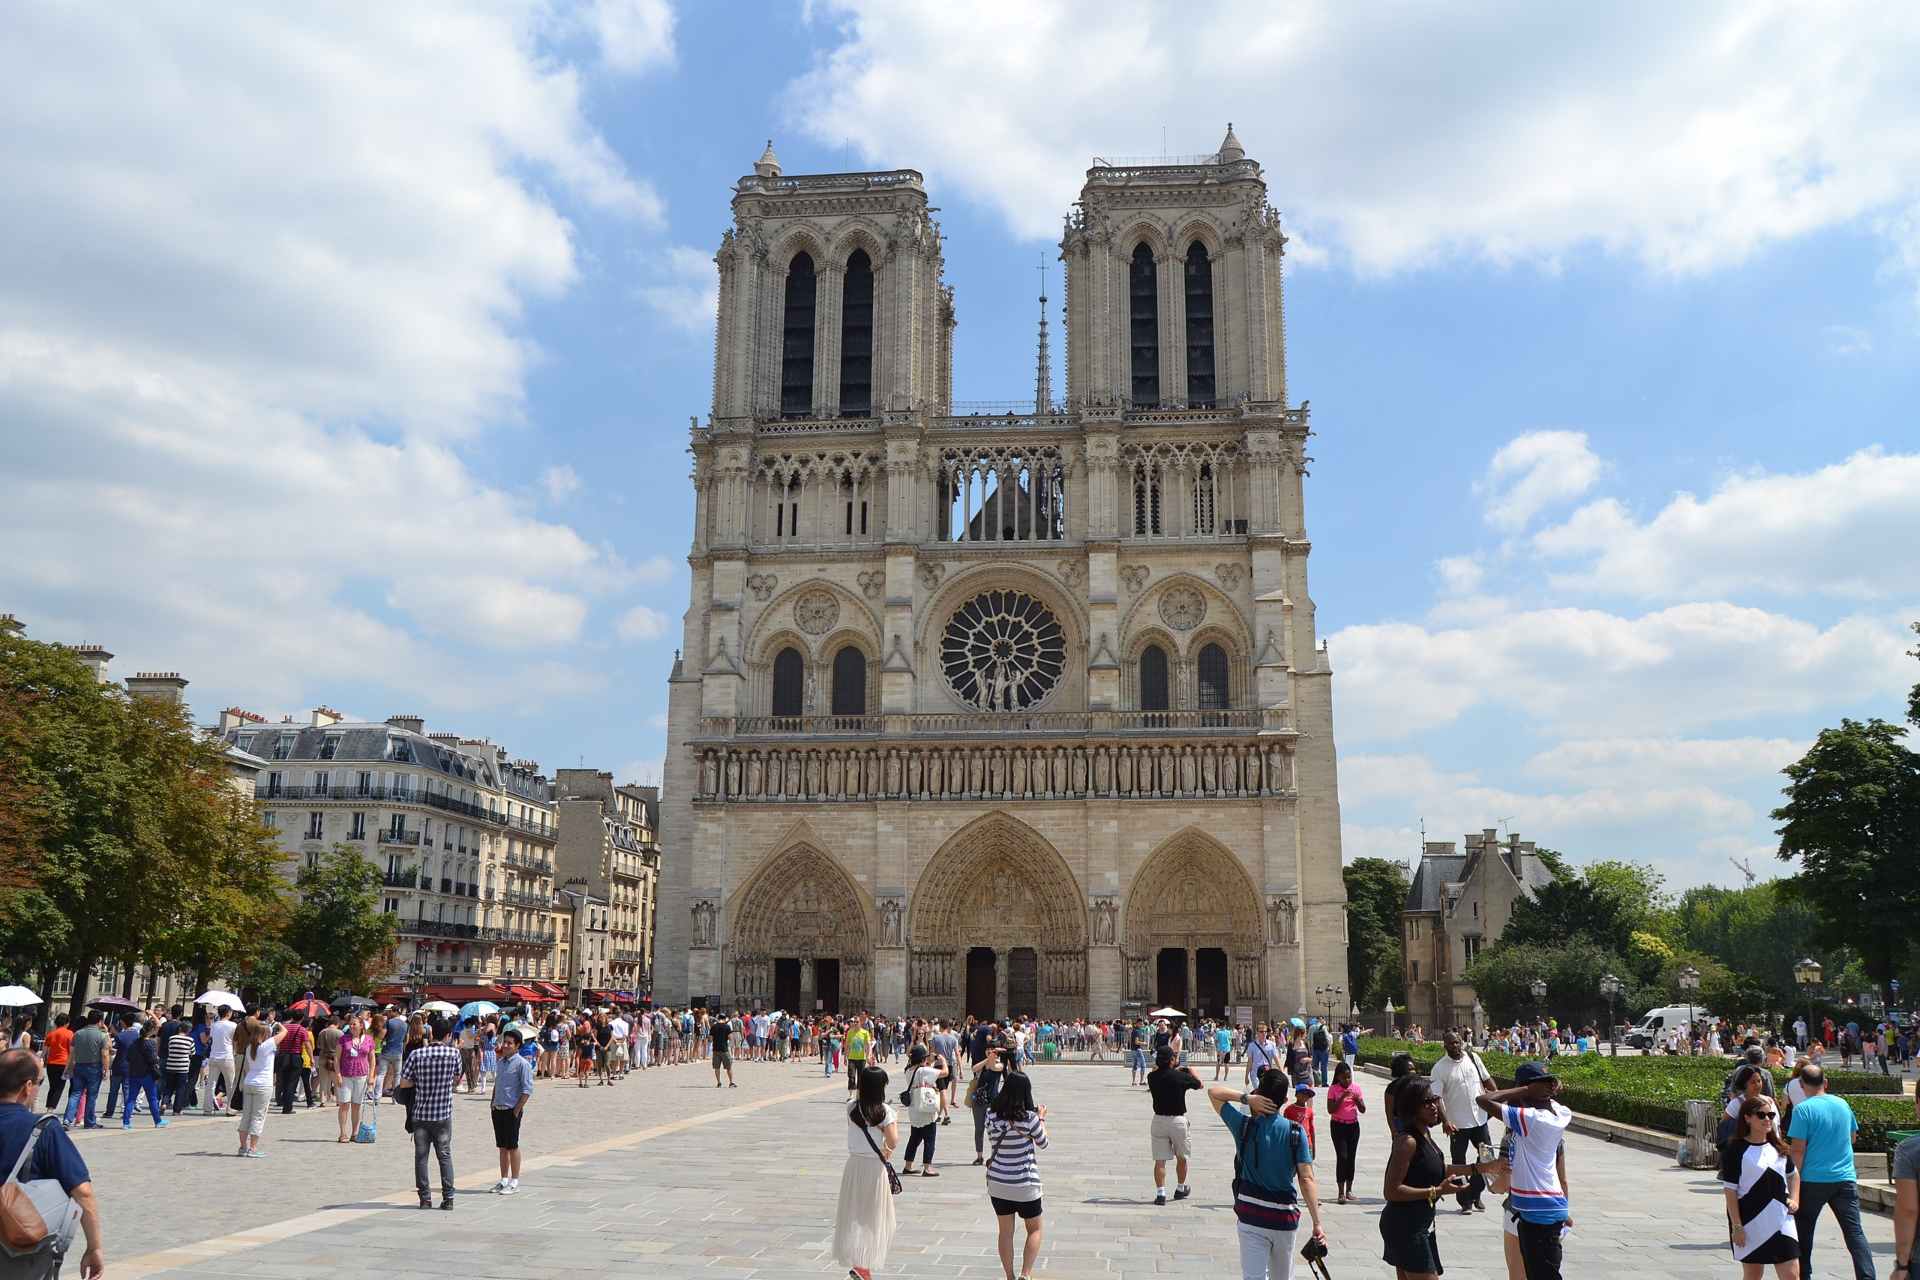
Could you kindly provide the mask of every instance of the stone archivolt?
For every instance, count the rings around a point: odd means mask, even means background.
[[[1238,860],[1204,833],[1190,830],[1178,833],[1153,853],[1133,878],[1125,906],[1125,958],[1129,999],[1152,999],[1153,961],[1162,947],[1192,951],[1216,947],[1229,958],[1229,1003],[1257,1004],[1264,933],[1259,895]]]
[[[772,960],[780,956],[796,956],[810,961],[825,958],[841,959],[841,997],[844,1003],[866,997],[865,978],[872,952],[868,914],[854,883],[833,859],[809,845],[796,845],[772,856],[740,891],[730,912],[728,952],[734,969],[736,995],[749,1003],[756,999],[771,1007],[773,992]]]

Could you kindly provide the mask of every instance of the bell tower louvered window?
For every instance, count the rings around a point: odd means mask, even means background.
[[[816,287],[815,266],[810,256],[803,252],[795,257],[789,265],[784,297],[783,337],[781,379],[781,417],[786,418],[806,418],[812,413]]]
[[[1211,263],[1203,243],[1195,241],[1188,250],[1185,261],[1185,299],[1187,378],[1187,400],[1190,407],[1212,407],[1216,404]]]
[[[874,279],[870,260],[865,250],[856,250],[847,262],[844,277],[842,316],[840,386],[840,417],[864,417],[870,415],[872,406],[871,385],[872,371]]]
[[[1160,403],[1158,336],[1157,275],[1153,253],[1143,242],[1133,252],[1129,274],[1129,299],[1131,366],[1131,400],[1137,408],[1154,408]]]

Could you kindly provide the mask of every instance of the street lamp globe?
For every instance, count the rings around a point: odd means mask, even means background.
[[[1700,985],[1701,973],[1693,966],[1689,965],[1683,968],[1678,975],[1678,983],[1681,989],[1690,992],[1697,991]]]
[[[1796,982],[1803,987],[1809,987],[1820,984],[1822,973],[1822,966],[1815,960],[1809,957],[1797,962],[1794,968]]]
[[[1537,978],[1530,983],[1530,992],[1536,1002],[1544,1001],[1547,991],[1547,985],[1543,979]]]

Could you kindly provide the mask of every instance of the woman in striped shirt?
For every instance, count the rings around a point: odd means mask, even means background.
[[[998,1252],[1007,1280],[1014,1280],[1013,1243],[1015,1215],[1027,1224],[1019,1280],[1031,1279],[1042,1242],[1042,1195],[1036,1152],[1048,1146],[1044,1107],[1035,1107],[1030,1078],[1022,1072],[1007,1070],[986,1122],[990,1150],[986,1167],[989,1196],[998,1221]],[[986,1069],[996,1069],[999,1049],[990,1050]]]

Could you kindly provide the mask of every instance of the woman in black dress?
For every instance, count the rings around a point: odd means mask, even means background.
[[[1470,1180],[1462,1173],[1450,1173],[1445,1157],[1428,1132],[1442,1118],[1441,1100],[1424,1077],[1408,1076],[1397,1091],[1395,1105],[1397,1129],[1382,1192],[1387,1203],[1380,1219],[1385,1261],[1394,1266],[1399,1280],[1430,1280],[1443,1274],[1434,1227],[1434,1205],[1439,1197],[1464,1190]]]
[[[1742,1266],[1744,1280],[1760,1280],[1768,1263],[1775,1265],[1778,1280],[1799,1280],[1799,1245],[1794,1214],[1798,1209],[1800,1176],[1779,1129],[1775,1099],[1756,1093],[1741,1102],[1736,1133],[1723,1148],[1720,1168],[1734,1257]]]

